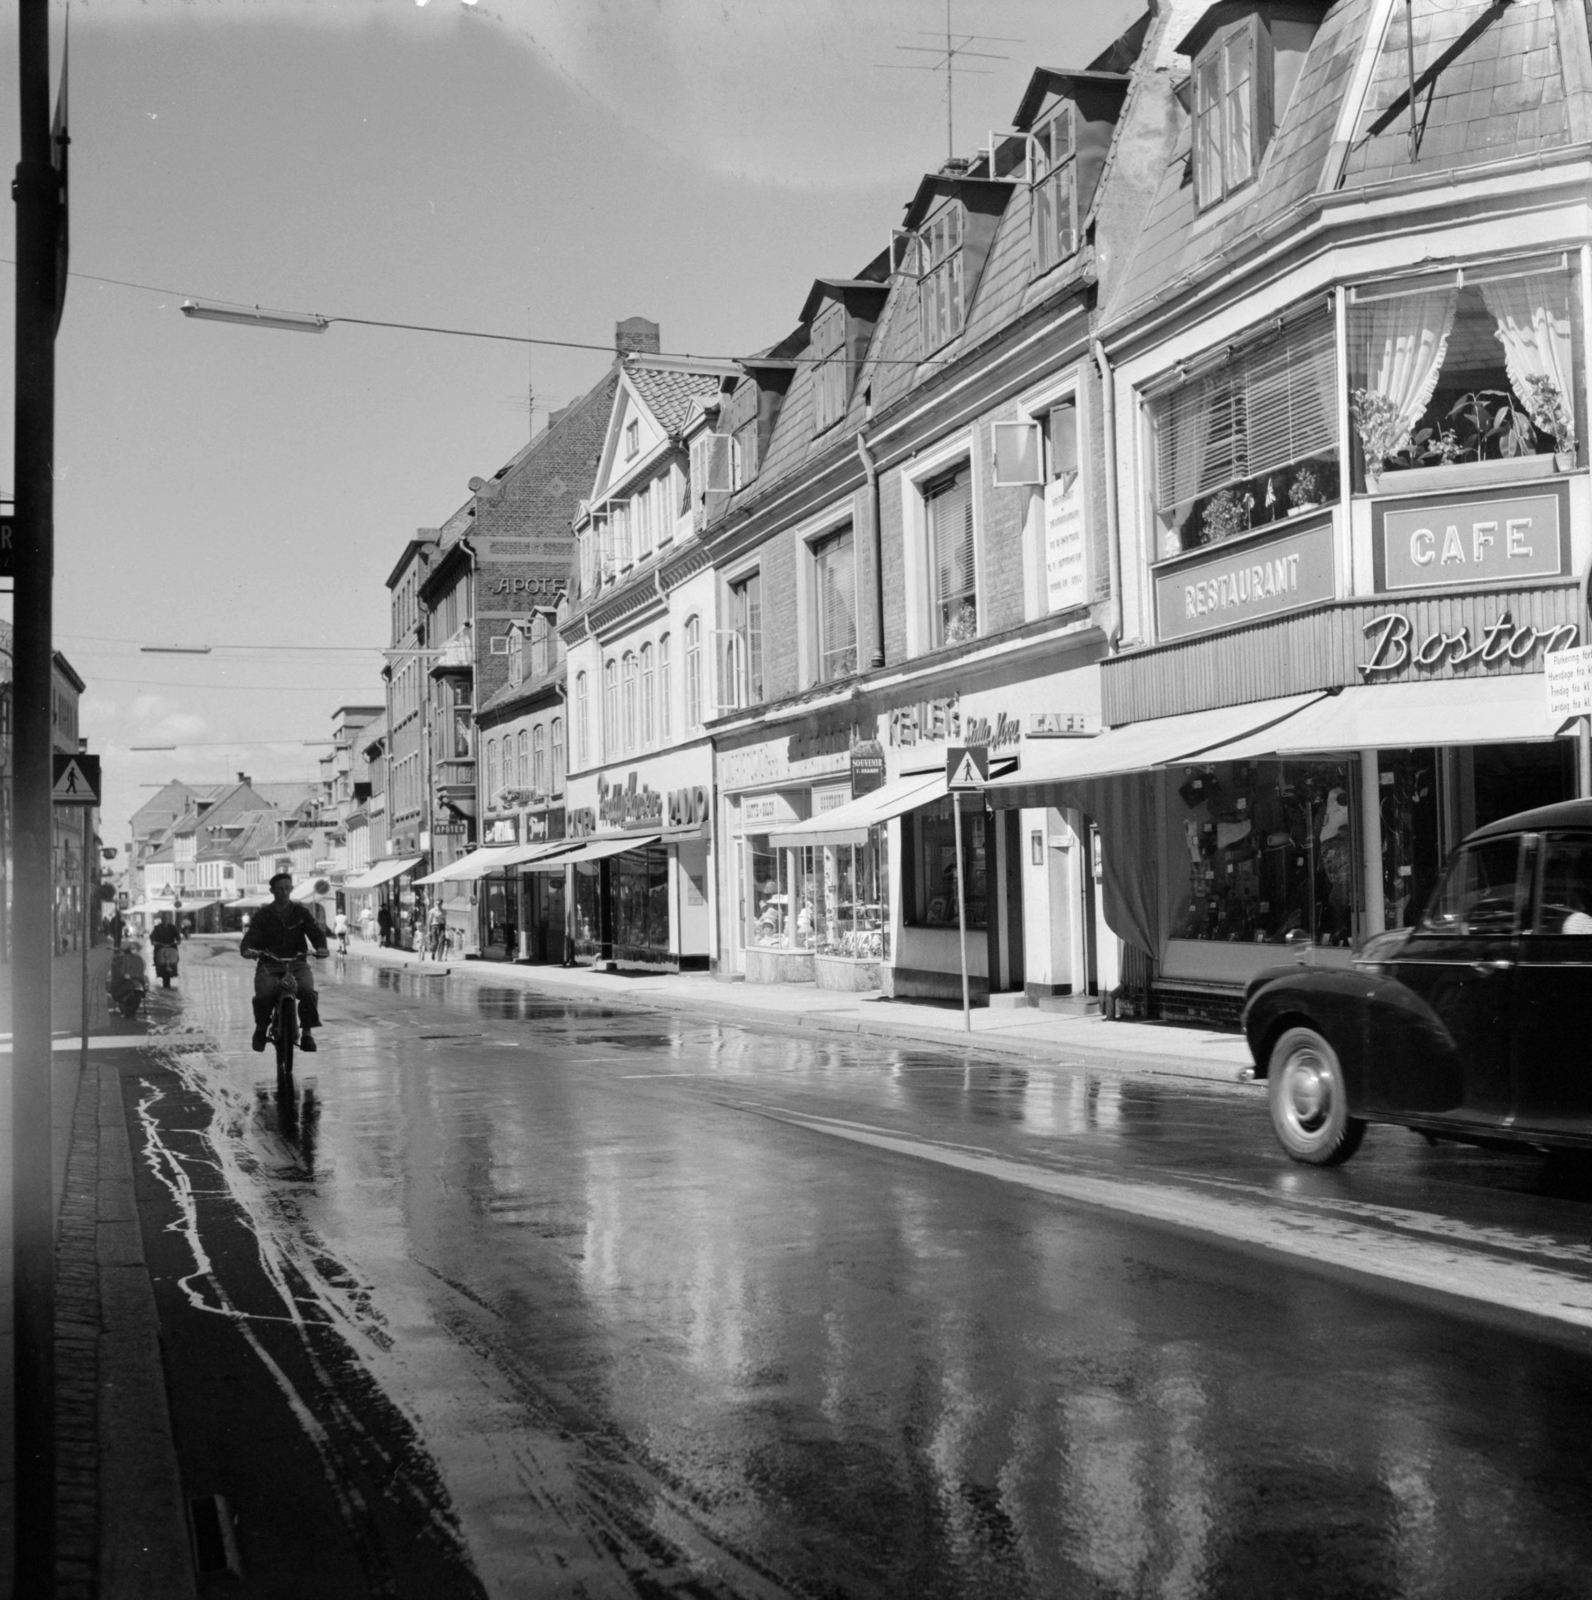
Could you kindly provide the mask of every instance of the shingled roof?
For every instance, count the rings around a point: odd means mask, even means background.
[[[704,371],[657,364],[644,357],[633,356],[626,361],[625,370],[638,395],[661,426],[670,434],[679,434],[690,415],[692,401],[699,396],[711,396],[717,394],[723,374],[722,370]]]

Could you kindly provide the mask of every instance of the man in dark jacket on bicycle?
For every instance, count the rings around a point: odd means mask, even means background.
[[[283,871],[269,880],[273,901],[254,914],[242,940],[239,953],[246,957],[267,953],[287,964],[297,982],[301,1036],[298,1047],[307,1053],[318,1050],[311,1031],[321,1025],[311,969],[305,957],[306,944],[313,946],[318,960],[329,955],[325,931],[308,907],[291,899],[292,875]],[[267,1033],[282,974],[263,961],[257,964],[253,1005],[256,1023],[251,1043],[256,1053],[265,1051]]]

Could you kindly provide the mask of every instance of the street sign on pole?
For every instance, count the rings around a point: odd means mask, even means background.
[[[963,848],[961,795],[968,792],[981,793],[988,780],[988,747],[982,744],[964,747],[951,747],[947,753],[947,785],[952,800],[954,829],[955,871],[963,1009],[964,1031],[971,1032],[970,1007],[970,985],[967,956],[964,876],[965,858]]]
[[[947,754],[947,786],[952,793],[981,791],[988,783],[988,747],[983,744],[964,747],[951,747]]]

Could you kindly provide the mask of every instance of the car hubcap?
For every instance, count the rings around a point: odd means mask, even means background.
[[[1314,1051],[1302,1050],[1291,1057],[1287,1068],[1285,1104],[1291,1120],[1301,1133],[1315,1133],[1328,1121],[1332,1107],[1332,1083],[1324,1064]]]

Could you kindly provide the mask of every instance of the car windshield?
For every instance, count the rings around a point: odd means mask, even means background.
[[[1520,840],[1514,836],[1484,841],[1462,849],[1455,857],[1419,925],[1418,932],[1448,936],[1488,936],[1509,935],[1516,931]]]

